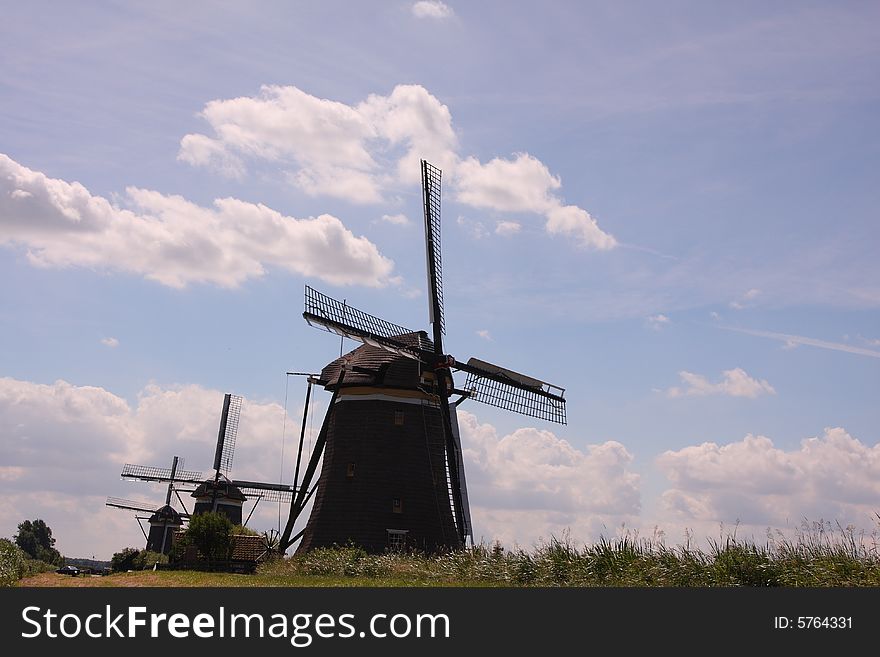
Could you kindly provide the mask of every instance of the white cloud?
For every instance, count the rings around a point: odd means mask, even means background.
[[[647,321],[649,327],[655,330],[661,330],[665,326],[669,324],[671,320],[667,316],[663,314],[658,314],[647,317]]]
[[[0,433],[0,447],[4,454],[4,465],[0,472],[0,493],[7,502],[0,510],[0,536],[12,536],[19,521],[41,517],[52,527],[60,550],[69,556],[97,556],[105,558],[125,546],[143,546],[143,538],[131,513],[103,506],[107,495],[158,503],[164,499],[164,486],[120,480],[119,474],[125,462],[168,467],[173,455],[185,456],[187,470],[210,471],[224,393],[193,385],[165,387],[150,385],[141,391],[134,406],[104,388],[74,385],[60,380],[47,385],[0,377],[0,422],[6,429]],[[244,400],[232,472],[235,477],[260,481],[279,481],[280,432],[284,410],[277,404]],[[277,506],[263,504],[274,513],[254,515],[256,529],[268,529],[277,523]]]
[[[761,294],[761,289],[753,288],[747,291],[737,299],[729,303],[730,307],[736,310],[741,310],[750,307],[753,303]]]
[[[100,340],[101,344],[111,348],[115,348],[119,346],[119,340],[114,337],[107,337]]]
[[[46,267],[78,266],[121,271],[140,275],[178,289],[192,283],[209,283],[229,288],[265,274],[266,267],[274,266],[339,285],[381,286],[389,283],[393,265],[366,237],[357,237],[337,218],[326,214],[315,218],[295,219],[264,206],[229,198],[215,200],[212,207],[202,207],[183,198],[132,187],[126,189],[127,208],[117,207],[101,196],[94,196],[80,184],[52,178],[27,168],[0,154],[0,244],[26,246],[31,264]],[[5,194],[1,191],[26,191],[27,195]]]
[[[410,221],[405,214],[398,214],[390,215],[386,214],[381,217],[381,221],[395,225],[402,226],[409,225]]]
[[[526,153],[519,153],[511,160],[496,158],[484,164],[475,158],[470,157],[461,162],[455,171],[458,179],[457,192],[457,200],[475,207],[504,211],[545,213],[559,205],[551,193],[561,187],[560,179],[552,175],[546,165],[536,158]]]
[[[373,94],[358,104],[351,105],[313,96],[293,86],[263,86],[258,96],[214,100],[207,103],[201,115],[209,124],[213,135],[189,134],[182,138],[178,158],[192,165],[214,167],[227,176],[242,177],[247,167],[265,163],[282,168],[285,179],[308,195],[338,197],[357,203],[385,202],[389,188],[420,184],[419,159],[425,159],[439,167],[459,203],[500,212],[532,213],[544,216],[546,232],[575,237],[581,245],[604,251],[618,245],[614,237],[601,230],[587,211],[575,205],[566,205],[557,194],[562,183],[542,161],[526,153],[516,153],[511,160],[497,157],[484,164],[474,157],[461,158],[449,108],[420,85],[397,85],[389,95]],[[519,229],[516,221],[502,221],[497,224],[496,233],[509,236]]]
[[[880,444],[870,446],[849,435],[843,428],[828,428],[822,436],[803,440],[799,449],[788,451],[776,447],[768,437],[748,435],[741,441],[722,445],[711,442],[663,453],[657,460],[657,466],[665,475],[672,486],[662,494],[662,505],[669,517],[704,531],[716,530],[719,522],[730,524],[738,521],[755,528],[797,526],[803,519],[839,522],[843,527],[851,523],[863,528],[871,526],[880,492]]]
[[[544,215],[547,221],[545,227],[548,233],[570,235],[579,239],[582,245],[601,250],[613,249],[617,243],[614,237],[602,231],[588,212],[576,206],[566,205],[553,193],[561,187],[560,178],[552,175],[546,165],[536,158],[526,153],[519,153],[512,159],[495,158],[484,164],[472,156],[460,162],[455,171],[457,200],[472,206],[506,212],[530,212]]]
[[[739,397],[755,398],[763,394],[776,394],[775,389],[765,380],[759,380],[751,377],[741,368],[722,371],[722,380],[717,383],[711,383],[704,376],[685,371],[678,372],[680,377],[686,388],[674,387],[667,389],[668,397],[691,396],[703,396],[716,394]]]
[[[454,13],[451,7],[439,0],[419,0],[413,4],[411,8],[413,15],[418,18],[439,19],[444,19],[452,17]]]
[[[513,221],[498,221],[495,229],[495,233],[502,236],[511,236],[517,234],[521,231],[521,224]]]
[[[548,431],[524,427],[499,438],[494,427],[480,422],[470,412],[459,410],[458,417],[462,435],[462,446],[476,541],[499,539],[508,544],[530,545],[540,538],[559,537],[569,528],[574,540],[593,540],[608,529],[633,520],[638,515],[640,502],[639,477],[630,468],[633,456],[619,443],[610,441],[580,450]]]
[[[477,330],[476,333],[478,336],[486,340],[491,341],[492,341],[492,337],[489,330],[485,329],[481,329],[483,330]]]
[[[246,162],[268,161],[279,164],[286,170],[287,180],[309,195],[324,195],[342,198],[358,203],[375,203],[382,200],[384,188],[395,179],[387,171],[388,160],[396,162],[399,179],[410,183],[419,181],[419,158],[426,158],[442,168],[454,163],[457,144],[448,109],[420,85],[397,85],[388,96],[373,94],[356,106],[313,96],[293,86],[263,86],[259,96],[209,101],[201,114],[210,125],[215,135],[189,134],[182,139],[178,158],[195,166],[212,166],[228,174],[243,175]]]

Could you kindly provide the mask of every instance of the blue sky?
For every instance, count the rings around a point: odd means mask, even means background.
[[[527,545],[568,528],[578,540],[659,526],[674,543],[689,529],[706,536],[737,523],[761,538],[766,528],[796,529],[804,518],[852,524],[870,533],[880,491],[877,394],[880,385],[880,270],[877,259],[880,68],[874,3],[411,3],[82,3],[72,6],[36,2],[8,5],[0,32],[0,275],[0,419],[4,424],[0,487],[13,502],[0,516],[0,534],[11,535],[22,518],[45,517],[69,555],[103,554],[143,540],[129,515],[102,508],[104,495],[150,498],[160,493],[117,478],[125,460],[163,464],[185,448],[188,466],[206,468],[224,390],[246,397],[236,474],[276,480],[283,441],[289,459],[293,437],[282,432],[287,370],[315,371],[338,353],[338,341],[301,321],[305,283],[398,324],[427,329],[418,157],[442,166],[444,275],[449,351],[462,360],[474,355],[567,388],[569,425],[545,425],[476,404],[465,404],[463,430],[477,537]],[[290,380],[287,425],[299,426],[302,383]],[[262,510],[254,520],[266,529],[278,521]]]

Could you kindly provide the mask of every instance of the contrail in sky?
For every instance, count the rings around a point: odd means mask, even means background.
[[[767,331],[724,326],[719,326],[723,329],[777,340],[792,344],[806,345],[826,349],[846,352],[876,358],[880,358],[880,351],[863,348],[843,343],[831,342],[808,337]]]

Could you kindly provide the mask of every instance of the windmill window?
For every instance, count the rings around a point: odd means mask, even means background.
[[[402,550],[405,546],[407,530],[387,529],[387,545],[389,550],[394,551]]]
[[[403,426],[405,417],[404,411],[400,410],[396,410],[394,414],[394,422],[395,426]]]
[[[392,505],[392,513],[403,513],[402,506],[402,502],[401,498],[393,498]]]
[[[347,465],[346,476],[348,478],[354,478],[355,474],[355,463],[348,463]]]

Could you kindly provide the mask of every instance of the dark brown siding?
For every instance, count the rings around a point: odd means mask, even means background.
[[[438,409],[433,406],[384,400],[355,400],[341,395],[331,412],[321,474],[307,527],[297,552],[351,542],[371,552],[383,552],[388,544],[387,529],[406,530],[406,547],[433,552],[460,547],[452,516],[447,489],[445,463],[445,447]],[[400,499],[401,512],[394,512],[393,501]],[[395,424],[395,414],[404,414],[402,424]],[[389,389],[375,388],[375,394],[390,393]]]

